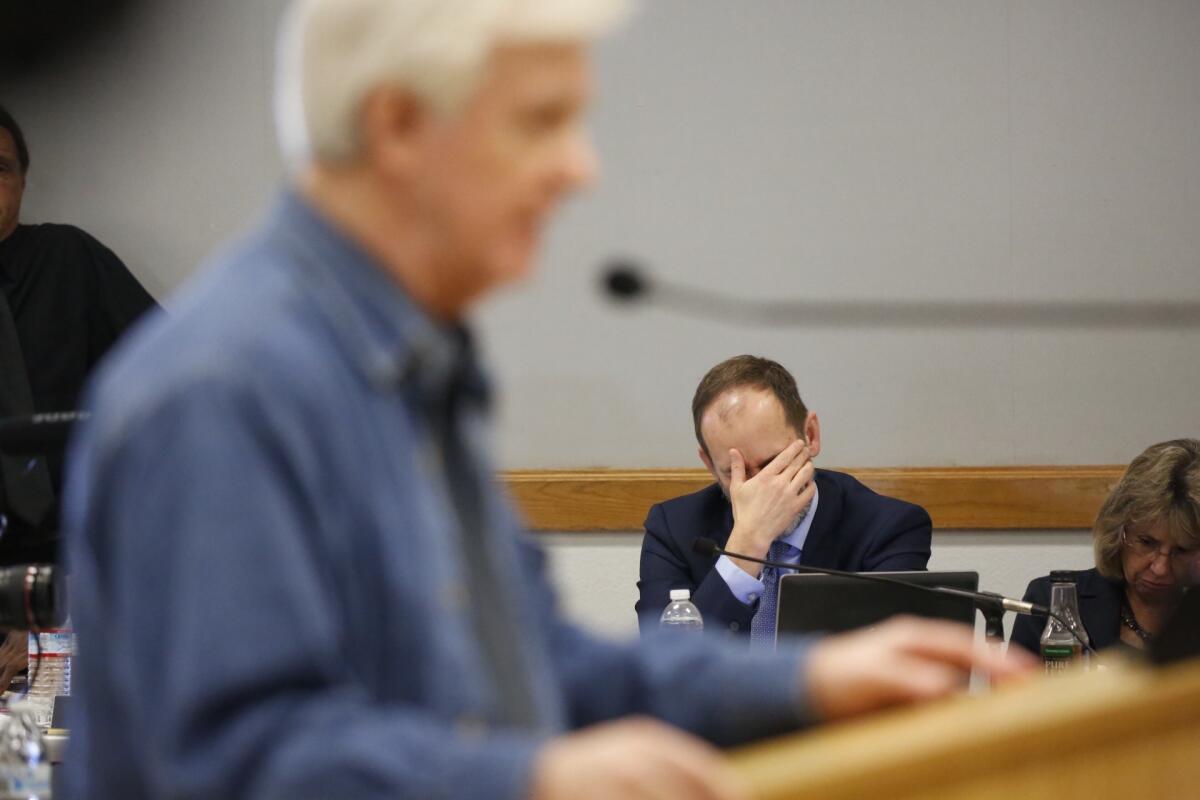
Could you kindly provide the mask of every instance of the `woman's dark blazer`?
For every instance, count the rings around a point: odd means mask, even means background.
[[[1092,645],[1097,651],[1119,643],[1120,627],[1120,607],[1125,584],[1105,578],[1094,569],[1075,572],[1080,615]],[[1015,617],[1010,642],[1018,644],[1035,654],[1040,653],[1040,638],[1045,626],[1044,618],[1025,615]],[[1027,601],[1050,606],[1051,580],[1049,576],[1034,579],[1028,586],[1023,599]]]

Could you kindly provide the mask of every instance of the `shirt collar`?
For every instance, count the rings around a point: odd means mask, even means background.
[[[294,190],[286,190],[277,205],[269,228],[291,251],[305,281],[314,290],[313,297],[328,318],[338,339],[374,386],[382,390],[394,389],[407,381],[415,381],[426,394],[442,395],[449,390],[458,390],[485,404],[489,387],[476,358],[472,337],[465,327],[439,323],[422,310],[364,249],[341,231]]]
[[[779,538],[784,542],[798,551],[802,552],[818,506],[819,494],[814,481],[814,491],[813,498],[806,512],[789,534]]]

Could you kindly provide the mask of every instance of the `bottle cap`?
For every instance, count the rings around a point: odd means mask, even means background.
[[[690,589],[672,589],[670,592],[670,600],[675,601],[686,600],[690,599]]]
[[[1069,583],[1074,584],[1078,581],[1076,571],[1070,570],[1055,570],[1050,572],[1050,578],[1053,583]]]

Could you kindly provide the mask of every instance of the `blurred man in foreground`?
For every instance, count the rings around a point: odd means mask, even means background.
[[[953,691],[973,664],[1005,675],[1015,667],[973,651],[969,631],[914,622],[778,653],[742,654],[705,638],[617,645],[596,640],[562,620],[543,573],[541,553],[527,540],[495,483],[481,437],[489,391],[463,322],[476,299],[528,273],[545,222],[563,197],[592,180],[597,165],[581,126],[590,91],[587,45],[621,10],[612,0],[308,0],[293,8],[284,37],[279,103],[285,147],[296,165],[295,182],[257,233],[213,265],[179,302],[177,314],[130,342],[91,394],[97,418],[76,450],[71,497],[81,704],[69,766],[72,789],[84,797],[734,798],[741,795],[711,744],[735,744],[806,723]]]

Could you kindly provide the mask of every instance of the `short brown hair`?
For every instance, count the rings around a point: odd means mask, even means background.
[[[1134,459],[1116,487],[1104,502],[1093,527],[1095,560],[1098,571],[1108,579],[1123,580],[1121,531],[1124,526],[1164,522],[1177,545],[1188,550],[1200,546],[1200,439],[1177,439],[1153,445]]]
[[[752,387],[772,392],[782,407],[787,421],[802,437],[808,411],[800,396],[793,376],[780,364],[769,359],[750,355],[739,355],[726,360],[711,368],[701,380],[693,397],[692,409],[696,439],[707,454],[708,449],[701,432],[701,418],[714,401],[727,390],[740,387]]]

